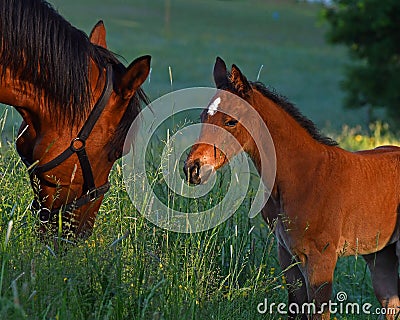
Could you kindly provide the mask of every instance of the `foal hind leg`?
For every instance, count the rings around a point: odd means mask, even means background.
[[[400,263],[400,241],[399,239],[396,243],[396,253],[399,265]],[[398,273],[398,295],[400,299],[400,276]]]
[[[279,244],[278,247],[278,254],[280,265],[284,273],[286,281],[288,288],[288,306],[295,303],[299,307],[305,304],[308,300],[306,285],[305,280],[294,258],[283,246]],[[300,315],[293,313],[292,314],[289,309],[288,314],[288,319],[307,319],[307,315]]]
[[[366,261],[370,271],[373,286],[376,296],[383,308],[386,308],[387,319],[396,319],[396,315],[400,309],[399,291],[398,278],[399,280],[398,269],[399,265],[398,258],[396,254],[396,243],[394,243],[373,254],[369,254],[363,256]]]

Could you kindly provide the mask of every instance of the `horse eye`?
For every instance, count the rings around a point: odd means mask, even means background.
[[[237,126],[235,125],[239,122],[236,120],[230,120],[226,122],[225,121],[225,126],[232,127]]]

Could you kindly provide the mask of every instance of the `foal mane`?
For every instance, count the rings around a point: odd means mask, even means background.
[[[312,138],[321,143],[330,146],[337,146],[338,144],[336,141],[328,137],[322,135],[320,131],[313,122],[301,113],[297,107],[293,104],[287,100],[287,98],[281,95],[274,90],[266,87],[263,83],[259,82],[250,82],[251,86],[261,93],[267,98],[271,100],[279,106],[285,111],[302,127],[309,133]]]
[[[89,77],[90,59],[101,69],[105,68],[108,63],[115,65],[120,70],[124,68],[115,56],[108,50],[92,44],[86,34],[74,27],[59,14],[50,4],[43,0],[0,0],[0,63],[3,67],[0,76],[0,81],[5,80],[7,67],[10,71],[12,77],[18,81],[31,83],[34,85],[35,95],[39,96],[44,93],[46,97],[43,107],[56,121],[65,120],[70,124],[75,121],[83,121],[90,110],[92,102]],[[139,113],[141,101],[146,102],[145,95],[140,89],[132,100],[129,107],[134,109],[135,114]],[[60,109],[54,112],[54,105]]]

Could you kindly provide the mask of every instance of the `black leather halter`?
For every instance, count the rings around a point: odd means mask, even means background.
[[[30,175],[40,175],[60,165],[74,154],[77,154],[81,168],[84,181],[83,180],[82,194],[79,198],[56,209],[51,210],[42,206],[41,202],[35,197],[31,206],[33,210],[38,211],[40,222],[48,222],[53,216],[67,212],[71,213],[75,210],[97,199],[103,195],[109,190],[110,186],[108,180],[104,185],[97,187],[95,185],[93,173],[86,150],[86,142],[108,101],[112,92],[113,84],[112,67],[109,63],[106,68],[106,82],[101,96],[93,108],[86,121],[76,137],[71,142],[69,147],[55,158],[47,163],[35,166],[30,171]],[[58,187],[54,184],[46,181],[39,178],[42,184],[52,187]],[[32,164],[23,159],[24,162],[27,167],[32,167]]]

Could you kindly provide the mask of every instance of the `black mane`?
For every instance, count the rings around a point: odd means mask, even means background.
[[[310,134],[312,138],[321,143],[330,146],[337,146],[338,144],[336,141],[328,137],[322,135],[319,130],[311,120],[306,117],[290,102],[287,99],[276,92],[266,87],[263,83],[259,82],[250,82],[253,88],[254,88],[261,93],[267,98],[271,100],[278,105],[283,109],[293,118]]]
[[[70,124],[74,121],[83,121],[89,111],[93,101],[91,101],[89,77],[90,59],[92,59],[101,70],[110,62],[118,68],[124,68],[113,54],[107,50],[92,44],[86,34],[74,27],[61,16],[50,4],[43,0],[0,0],[0,63],[2,70],[0,81],[4,80],[6,73],[6,67],[10,70],[12,77],[33,84],[37,95],[44,93],[46,97],[45,103],[42,107],[53,116],[54,120],[66,119]],[[129,107],[139,110],[141,101],[144,94],[140,91]],[[52,110],[55,106],[59,107],[57,111]]]

